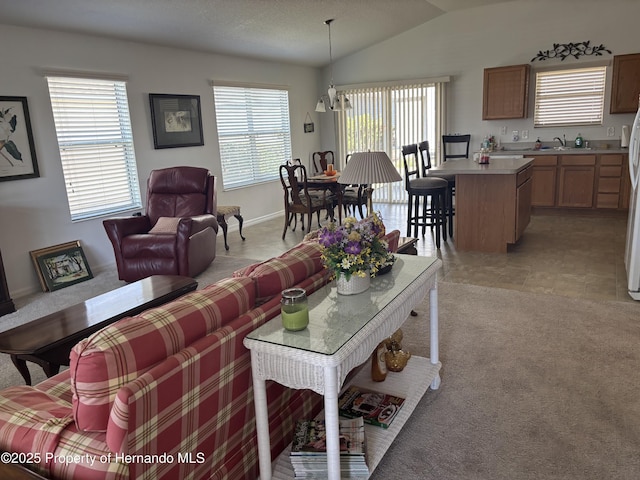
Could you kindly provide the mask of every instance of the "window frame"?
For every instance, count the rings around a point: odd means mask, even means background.
[[[87,77],[70,74],[54,73],[46,76],[64,179],[70,215],[73,222],[93,219],[141,209],[142,205],[128,99],[126,80],[119,78]]]
[[[287,86],[212,82],[212,91],[214,102],[223,187],[224,191],[250,187],[261,184],[279,181],[279,166],[292,158],[291,118],[290,109],[290,92]],[[234,103],[243,105],[234,112]]]
[[[604,109],[606,90],[607,65],[592,65],[565,69],[543,70],[535,72],[534,128],[557,127],[573,127],[603,125],[604,121]]]

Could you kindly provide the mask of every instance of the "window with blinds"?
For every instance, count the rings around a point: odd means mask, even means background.
[[[225,190],[249,186],[279,179],[279,166],[292,158],[288,91],[283,89],[214,85],[213,90],[222,170],[223,186]]]
[[[537,72],[536,77],[536,84],[534,125],[538,127],[558,126],[599,125],[603,124],[603,115],[605,91],[606,67],[593,67],[578,69],[543,72]]]
[[[72,220],[81,220],[141,208],[141,201],[125,82],[87,78],[47,77],[69,206]]]
[[[342,111],[338,117],[338,153],[344,158],[351,153],[359,151],[385,151],[404,178],[403,158],[401,153],[403,145],[416,144],[428,139],[432,159],[435,163],[439,146],[444,114],[444,82],[412,84],[388,84],[359,88],[345,88],[343,92],[349,99],[353,109]],[[405,182],[397,182],[376,187],[374,191],[374,202],[406,202]]]

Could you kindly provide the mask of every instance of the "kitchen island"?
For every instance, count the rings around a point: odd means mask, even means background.
[[[460,251],[472,251],[492,253],[506,253],[508,245],[516,243],[530,222],[532,190],[532,158],[501,157],[491,159],[489,164],[482,165],[471,159],[451,159],[430,170],[429,175],[436,176],[444,174],[456,176],[456,182],[454,228],[454,238],[456,249]]]

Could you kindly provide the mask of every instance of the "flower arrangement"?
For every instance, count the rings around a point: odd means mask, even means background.
[[[335,278],[344,275],[346,280],[350,279],[352,275],[364,277],[368,274],[373,277],[378,273],[380,269],[393,263],[396,259],[388,250],[388,243],[382,238],[385,234],[385,228],[379,215],[374,213],[372,216],[360,222],[354,217],[346,217],[342,225],[331,223],[320,230],[318,237],[319,242],[324,248],[321,256],[323,263],[332,273]]]

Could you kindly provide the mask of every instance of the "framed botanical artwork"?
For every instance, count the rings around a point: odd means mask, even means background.
[[[31,251],[30,254],[40,281],[43,291],[54,291],[78,283],[91,279],[93,275],[90,268],[79,241],[73,241],[37,250]]]
[[[200,101],[200,96],[190,95],[149,94],[153,135],[155,149],[195,146],[204,145],[203,138]]]
[[[26,97],[0,96],[0,181],[4,181],[39,177],[39,174],[29,113]]]

